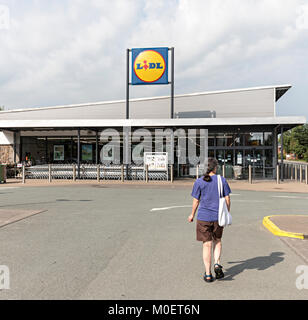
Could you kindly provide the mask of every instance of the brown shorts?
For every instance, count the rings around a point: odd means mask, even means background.
[[[201,241],[205,242],[214,240],[218,240],[222,238],[223,231],[223,227],[219,226],[217,221],[213,222],[209,222],[198,220],[197,219],[196,228],[196,233],[197,241]]]

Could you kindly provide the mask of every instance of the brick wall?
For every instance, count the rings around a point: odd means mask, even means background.
[[[3,164],[9,164],[14,163],[14,150],[12,145],[0,145],[0,163]]]

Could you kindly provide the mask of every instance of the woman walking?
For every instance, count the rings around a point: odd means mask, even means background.
[[[224,277],[223,268],[220,263],[222,244],[221,240],[224,228],[218,225],[218,217],[219,201],[218,184],[216,172],[218,164],[217,160],[213,158],[208,158],[208,166],[204,176],[195,181],[191,195],[193,198],[192,212],[188,219],[189,222],[193,222],[197,209],[199,206],[196,227],[196,235],[197,241],[203,241],[203,259],[205,267],[205,273],[203,278],[207,282],[212,282],[214,279],[211,272],[212,256],[212,250],[213,248],[214,268],[216,279],[220,279]],[[225,198],[228,209],[230,212],[230,196],[231,190],[225,178],[221,177],[223,188],[223,195]]]

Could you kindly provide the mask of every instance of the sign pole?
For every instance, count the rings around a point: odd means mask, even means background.
[[[129,119],[129,61],[130,49],[127,49],[127,67],[126,74],[127,72],[126,81],[126,119]]]
[[[78,169],[77,173],[77,176],[80,181],[80,128],[78,128],[77,134],[78,132],[77,145],[77,171]]]
[[[129,63],[130,49],[127,49],[127,59],[126,82],[126,119],[129,119],[129,84],[130,86],[129,79]],[[129,178],[129,172],[128,174],[129,166],[127,162],[126,164],[126,180],[130,179]],[[128,136],[125,136],[126,144],[128,145]],[[124,171],[123,173],[123,182],[124,180]]]
[[[171,119],[175,118],[174,117],[174,47],[173,47],[169,50],[171,50]]]

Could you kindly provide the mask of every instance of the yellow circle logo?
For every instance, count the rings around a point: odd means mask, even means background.
[[[156,51],[152,50],[146,50],[139,53],[134,62],[133,67],[135,73],[138,78],[142,81],[151,83],[156,81],[160,79],[164,73],[166,68],[166,64],[164,59],[162,55]]]

